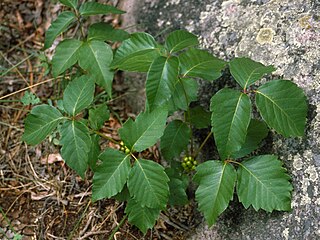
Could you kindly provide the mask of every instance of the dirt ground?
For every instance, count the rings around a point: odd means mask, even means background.
[[[0,211],[0,239],[109,239],[168,239],[187,239],[188,232],[196,225],[194,209],[191,205],[180,208],[172,208],[162,214],[154,229],[149,231],[145,236],[134,227],[130,225],[124,217],[124,204],[113,200],[104,200],[91,203],[91,187],[92,173],[88,172],[84,181],[64,164],[59,153],[59,147],[51,143],[49,139],[34,147],[26,145],[21,139],[23,132],[23,120],[32,107],[22,105],[20,100],[24,94],[26,88],[37,95],[43,103],[49,98],[57,97],[60,92],[57,84],[46,71],[41,64],[39,57],[44,40],[44,34],[50,23],[63,8],[57,1],[37,0],[1,0],[0,5]],[[125,87],[121,75],[117,75],[114,87],[119,95],[113,109],[124,119],[131,114],[124,97]],[[120,125],[119,121],[115,117],[103,127],[103,131],[109,134],[115,134]],[[157,149],[151,149],[147,154],[156,159]],[[110,17],[103,20],[108,21],[114,21]],[[101,142],[105,147],[109,142]],[[117,4],[117,0],[108,3]]]

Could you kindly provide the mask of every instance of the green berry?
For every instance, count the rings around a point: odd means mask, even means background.
[[[130,153],[130,151],[126,146],[125,151],[125,153],[128,154]]]
[[[188,167],[192,166],[192,165],[191,161],[187,161],[186,164]]]
[[[191,170],[195,170],[196,168],[197,167],[193,165],[191,168]]]
[[[197,161],[193,161],[193,165],[196,166],[198,164]]]
[[[184,169],[187,167],[186,163],[185,162],[181,162],[183,163],[181,164]]]

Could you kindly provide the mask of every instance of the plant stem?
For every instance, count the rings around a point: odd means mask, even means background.
[[[199,153],[202,149],[211,136],[212,134],[212,132],[210,131],[203,142],[202,143],[195,154],[194,157],[195,159],[197,157]]]
[[[112,240],[114,235],[115,235],[115,234],[123,224],[127,217],[127,215],[124,215],[120,222],[114,229],[108,239],[108,240]]]
[[[102,137],[103,138],[104,138],[116,144],[119,144],[119,142],[118,142],[112,138],[107,136],[102,133],[101,133],[98,131],[94,131],[94,133]]]

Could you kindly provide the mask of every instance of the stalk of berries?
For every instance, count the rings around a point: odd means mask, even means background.
[[[184,169],[185,171],[190,172],[195,170],[198,163],[193,157],[189,156],[185,156],[183,159],[183,163],[182,161],[181,165]]]
[[[125,146],[123,141],[121,141],[120,144],[120,151],[124,152],[125,154],[129,154],[130,153],[130,149],[129,148]]]

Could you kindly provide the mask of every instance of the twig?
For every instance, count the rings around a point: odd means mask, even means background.
[[[107,230],[105,230],[103,231],[89,232],[82,237],[78,239],[80,240],[85,239],[86,239],[90,236],[94,235],[105,234],[110,232]]]
[[[23,130],[17,127],[11,125],[7,123],[0,121],[0,125],[8,126],[9,127],[21,132],[23,132]]]

